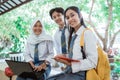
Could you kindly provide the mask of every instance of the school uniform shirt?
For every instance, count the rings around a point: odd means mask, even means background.
[[[46,40],[41,42],[40,42],[38,46],[38,50],[39,60],[44,60],[51,61],[53,56],[54,56],[53,52],[54,54],[53,47],[53,42],[51,41]],[[34,54],[35,44],[33,44],[27,43],[26,46],[25,50],[25,54],[24,54],[26,62],[33,61],[34,61]]]
[[[35,45],[39,43],[38,48],[38,54],[39,60],[45,60],[53,62],[52,61],[54,60],[52,59],[54,55],[53,46],[53,40],[51,36],[47,34],[41,21],[40,18],[37,18],[37,20],[36,18],[31,26],[31,33],[28,38],[27,41],[25,48],[24,56],[26,61],[26,62],[33,61],[34,61],[35,47]],[[38,35],[35,34],[33,30],[34,25],[39,21],[41,23],[42,27],[42,32]]]
[[[54,44],[55,50],[57,54],[62,54],[62,52],[61,39],[62,31],[59,29],[57,29],[54,35]],[[68,52],[68,44],[69,32],[67,27],[65,30],[66,45],[66,49]]]
[[[85,71],[93,68],[96,68],[97,63],[98,59],[97,46],[96,47],[97,41],[97,40],[94,35],[92,31],[89,30],[85,31],[84,36],[84,41],[85,45],[84,46],[84,50],[86,55],[86,59],[83,59],[80,45],[80,38],[83,31],[85,29],[84,26],[81,26],[76,33],[77,35],[77,36],[74,42],[73,49],[73,54],[72,58],[75,59],[79,60],[81,62],[72,62],[71,65],[72,71],[73,73],[81,71]]]

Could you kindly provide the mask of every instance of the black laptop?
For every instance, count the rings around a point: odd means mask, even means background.
[[[33,71],[33,69],[30,64],[31,63],[25,62],[16,61],[10,60],[4,60],[6,61],[8,65],[11,69],[13,71],[14,75],[18,75],[22,77],[26,77],[37,78],[38,75],[38,77],[42,76],[45,71],[46,70],[42,70],[38,72]]]

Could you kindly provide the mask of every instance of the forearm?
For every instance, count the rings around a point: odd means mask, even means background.
[[[34,61],[29,61],[29,62],[33,69],[35,66],[33,62]]]

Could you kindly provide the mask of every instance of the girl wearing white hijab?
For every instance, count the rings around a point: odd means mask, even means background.
[[[41,19],[36,19],[32,25],[32,31],[29,37],[28,37],[26,46],[25,50],[25,54],[24,54],[26,62],[29,62],[34,70],[35,71],[43,71],[43,75],[41,76],[42,75],[38,76],[37,74],[37,79],[33,79],[32,75],[31,77],[30,75],[29,77],[22,74],[22,77],[20,74],[17,78],[17,80],[46,80],[46,79],[48,76],[51,70],[50,62],[48,61],[51,61],[53,56],[54,56],[53,45],[52,37],[46,34],[45,29],[44,31],[44,26],[43,26],[41,21],[39,20]],[[37,51],[36,50],[35,47],[36,49],[36,44],[37,46]],[[36,51],[37,53],[37,56],[34,55],[36,55]]]

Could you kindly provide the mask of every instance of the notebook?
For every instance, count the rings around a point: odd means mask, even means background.
[[[56,57],[60,59],[67,60],[69,62],[79,62],[81,61],[69,58],[62,56],[58,56]],[[54,58],[53,57],[53,59],[54,59]]]
[[[26,62],[22,62],[10,60],[4,60],[6,61],[8,65],[11,69],[13,71],[14,75],[18,75],[23,77],[27,77],[36,78],[38,75],[39,77],[42,76],[45,71],[46,70],[42,70],[38,72],[33,71],[33,69],[30,64],[31,63]]]

